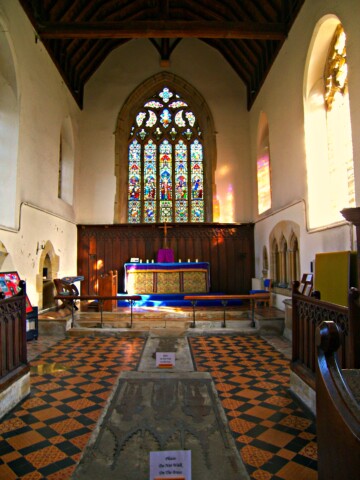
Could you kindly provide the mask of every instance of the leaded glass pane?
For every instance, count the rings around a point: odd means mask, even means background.
[[[193,112],[183,110],[189,106],[180,95],[165,87],[146,100],[137,113],[129,134],[128,223],[181,222],[204,222],[204,174],[202,136],[200,127]]]
[[[185,127],[186,125],[186,124],[182,116],[183,112],[183,110],[181,110],[177,112],[175,116],[175,123],[180,127]]]
[[[181,139],[177,145],[176,143],[175,150],[175,175],[176,187],[175,198],[178,200],[188,200],[188,184],[187,177],[188,179],[187,156],[187,147]]]
[[[191,127],[193,127],[195,123],[196,120],[194,114],[191,112],[187,112],[186,111],[185,116],[187,119]]]
[[[188,106],[185,102],[181,101],[175,101],[170,104],[169,105],[170,108],[175,108],[186,107]]]
[[[153,108],[157,109],[163,107],[163,104],[157,101],[150,101],[146,103],[145,103],[144,107]]]
[[[204,204],[203,200],[197,200],[191,202],[191,221],[194,222],[204,222]]]
[[[166,201],[172,200],[172,146],[166,139],[160,146],[160,161],[159,165],[160,181],[160,198],[161,202]]]
[[[144,205],[144,219],[145,223],[155,223],[156,221],[156,203],[155,201],[151,201],[145,200]]]
[[[167,128],[171,122],[172,116],[169,110],[168,109],[164,109],[161,114],[160,117],[160,122],[163,124],[164,128]]]
[[[188,201],[179,200],[175,200],[175,222],[188,222]]]
[[[203,199],[203,171],[202,150],[202,146],[197,140],[192,143],[190,148],[191,154],[191,172],[192,194],[191,196],[193,200]]]
[[[141,195],[141,163],[140,152],[141,148],[139,143],[135,139],[131,144],[129,148],[129,187],[128,196],[129,200],[139,200]]]
[[[153,111],[149,110],[149,117],[146,123],[146,126],[151,128],[151,127],[155,125],[157,121],[157,117],[155,113]]]
[[[146,116],[146,113],[144,112],[139,112],[136,118],[136,122],[139,127],[142,125],[143,121]]]
[[[161,223],[170,222],[174,221],[173,220],[172,211],[173,210],[171,201],[162,201],[160,204],[160,219],[159,219]]]
[[[173,97],[173,93],[166,87],[165,87],[162,92],[159,93],[159,95],[163,100],[166,103],[168,103],[171,98]]]
[[[129,211],[128,222],[131,223],[140,223],[141,217],[141,203],[138,201],[129,201]]]

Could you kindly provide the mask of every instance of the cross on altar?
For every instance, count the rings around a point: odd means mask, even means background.
[[[168,226],[166,222],[165,221],[164,226],[160,226],[159,228],[164,229],[164,235],[163,244],[163,248],[166,249],[170,247],[168,247],[167,238],[167,230],[168,228],[172,228],[172,226]]]

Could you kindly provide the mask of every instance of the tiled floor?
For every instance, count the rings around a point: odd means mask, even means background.
[[[52,344],[51,349],[43,353],[31,362],[31,396],[23,402],[10,414],[4,418],[0,424],[0,479],[9,480],[21,478],[29,480],[45,479],[50,480],[64,480],[69,479],[94,428],[102,412],[116,380],[121,371],[136,369],[142,351],[144,338],[89,337],[75,338],[70,337],[55,344],[51,339],[34,342],[29,350],[40,350],[47,345]]]
[[[29,342],[29,358],[32,367],[31,378],[32,387],[31,396],[0,422],[0,479],[9,480],[21,478],[29,480],[64,480],[70,478],[110,395],[120,371],[136,370],[145,340],[141,337],[97,337],[72,337],[59,340],[55,337],[40,337],[38,341]],[[316,439],[314,422],[301,410],[288,393],[289,371],[288,358],[276,349],[289,353],[289,343],[277,337],[269,338],[269,342],[256,336],[222,335],[202,335],[190,337],[190,341],[193,357],[199,371],[208,371],[212,374],[237,445],[244,462],[252,479],[261,480],[273,479],[310,480],[316,479]]]
[[[190,338],[190,344],[198,371],[209,371],[214,379],[219,396],[228,419],[230,428],[238,446],[241,456],[252,479],[261,480],[311,480],[317,478],[317,449],[315,425],[310,416],[303,412],[289,394],[289,362],[285,355],[276,350],[270,343],[256,336],[222,336],[202,336]],[[272,343],[281,348],[288,347],[281,339],[271,338]]]

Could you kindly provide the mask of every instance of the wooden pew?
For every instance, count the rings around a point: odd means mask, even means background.
[[[359,478],[360,471],[360,369],[347,369],[341,370],[338,363],[337,351],[341,344],[341,330],[333,321],[325,321],[316,330],[317,359],[316,380],[317,439],[318,445],[318,480],[339,480]]]

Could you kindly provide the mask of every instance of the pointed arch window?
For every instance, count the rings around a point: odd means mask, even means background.
[[[160,222],[195,223],[204,222],[205,217],[204,190],[204,150],[201,129],[196,117],[188,102],[172,89],[165,86],[151,97],[147,99],[136,113],[129,135],[128,146],[128,223],[151,223]]]
[[[345,221],[340,213],[342,209],[355,206],[355,193],[354,170],[349,92],[348,87],[348,71],[346,49],[346,33],[338,18],[331,15],[320,20],[316,28],[309,48],[304,79],[304,102],[308,203],[308,222],[310,229]]]

